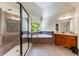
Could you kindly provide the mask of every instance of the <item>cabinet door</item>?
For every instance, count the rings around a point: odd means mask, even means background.
[[[61,41],[61,45],[65,47],[66,42],[66,38],[63,36],[62,35]]]
[[[69,36],[67,40],[66,46],[70,48],[72,47],[76,47],[76,37],[72,36]]]
[[[68,37],[69,36],[63,35],[62,44],[65,48],[67,45],[66,46]]]
[[[61,45],[59,44],[61,44],[61,40],[58,38],[55,39],[55,44]]]
[[[65,46],[66,42],[66,37],[63,35],[59,35],[57,34],[53,37],[55,37],[55,44],[56,44],[60,45]]]
[[[60,45],[64,46],[65,48],[66,41],[66,37],[63,35],[61,35],[59,39],[60,41]]]
[[[57,35],[57,34],[54,36],[55,40],[55,44],[61,45],[62,43],[62,39],[61,41],[62,37],[61,35]]]

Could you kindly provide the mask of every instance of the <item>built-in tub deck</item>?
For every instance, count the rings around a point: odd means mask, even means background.
[[[45,43],[43,44],[48,43],[52,43],[53,33],[53,32],[46,31],[42,31],[40,32],[36,32],[30,33],[32,34],[28,36],[28,34],[24,34],[23,36],[24,38],[28,38],[28,37],[32,39],[32,43]]]

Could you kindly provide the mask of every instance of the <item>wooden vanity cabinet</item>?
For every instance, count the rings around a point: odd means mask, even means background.
[[[69,35],[58,34],[54,34],[54,38],[55,44],[63,46],[68,48],[77,47],[77,36]]]

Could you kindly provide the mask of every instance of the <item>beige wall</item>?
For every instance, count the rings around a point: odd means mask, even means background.
[[[59,15],[59,16],[56,21],[57,24],[58,22],[59,26],[59,31],[62,32],[62,26],[61,26],[63,22],[70,22],[70,27],[69,31],[75,32],[74,29],[76,28],[73,28],[74,24],[73,22],[74,22],[75,9],[76,8],[72,8],[72,9],[66,11],[60,14]],[[65,19],[66,16],[70,16],[70,18]],[[59,19],[62,17],[64,19]],[[65,28],[67,27],[63,28],[64,31]]]
[[[78,41],[77,39],[78,45],[77,43],[78,47],[79,50],[79,6],[76,6],[75,11],[75,18],[74,22],[75,26],[74,25],[75,30],[76,31],[74,32],[78,34]]]
[[[42,31],[55,31],[56,18],[58,17],[55,16],[51,16],[49,17],[43,18],[42,25]]]
[[[61,17],[63,17],[69,15],[73,17],[74,17],[74,6],[73,8],[65,10],[65,11],[53,16],[43,17],[42,28],[42,30],[51,31],[56,31],[56,30],[55,24],[58,23],[62,23],[60,22],[62,21],[57,21],[61,15]],[[71,25],[71,30],[73,30],[72,26]],[[64,21],[67,22],[67,20]],[[59,26],[61,27],[61,24]],[[72,22],[71,23],[72,25]],[[62,28],[60,28],[60,29],[61,29]]]

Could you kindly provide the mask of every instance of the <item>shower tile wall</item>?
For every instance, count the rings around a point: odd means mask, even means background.
[[[7,53],[7,52],[16,46],[19,45],[19,40],[20,42],[19,37],[19,35],[16,35],[15,33],[15,35],[3,36],[3,54]]]
[[[0,20],[1,22],[0,22],[0,55],[3,55],[5,54],[18,45],[20,46],[20,17],[19,16],[20,16],[20,12],[18,13],[17,12],[14,12],[18,10],[18,11],[21,11],[19,10],[19,5],[17,3],[8,3],[9,5],[6,4],[4,3],[3,4],[5,4],[7,6],[7,8],[4,8],[4,10],[3,9],[0,10]],[[8,12],[9,10],[8,10],[8,7],[9,9],[11,8],[12,9],[10,12]],[[13,5],[16,5],[17,6],[17,8],[16,7],[14,8]],[[19,47],[18,49],[20,49]],[[10,4],[12,4],[10,5]],[[11,7],[9,8],[9,7]],[[12,5],[12,6],[11,5]],[[17,8],[18,8],[18,9]],[[17,10],[16,9],[17,9]],[[5,10],[5,11],[4,11]],[[17,14],[16,13],[17,13]]]
[[[2,36],[2,46],[1,47],[2,55],[9,51],[10,50],[14,47],[20,44],[20,35],[19,31],[17,33],[16,27],[14,27],[18,25],[13,22],[6,22],[7,26],[7,32],[3,35]],[[13,24],[12,25],[12,26],[9,25]],[[19,29],[19,27],[17,28]],[[10,21],[11,21],[11,20],[10,19]],[[16,21],[15,20],[15,22],[16,22]]]

